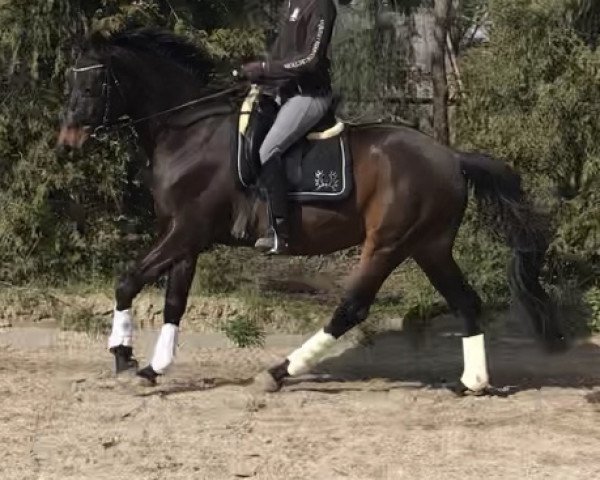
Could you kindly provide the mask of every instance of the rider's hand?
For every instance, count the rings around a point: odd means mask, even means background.
[[[258,80],[264,76],[264,62],[252,62],[242,66],[242,75],[246,78],[252,82],[254,82]]]

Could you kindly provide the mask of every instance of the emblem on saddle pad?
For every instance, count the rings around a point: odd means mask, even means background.
[[[315,171],[315,187],[316,191],[328,191],[335,192],[339,190],[339,181],[337,172],[331,171],[327,174],[320,170]]]

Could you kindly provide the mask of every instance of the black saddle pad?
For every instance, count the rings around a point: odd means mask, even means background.
[[[283,155],[283,159],[287,174],[290,200],[298,202],[325,201],[337,201],[345,199],[349,196],[353,188],[353,178],[352,161],[346,133],[342,132],[324,139],[303,139]],[[252,127],[248,128],[248,133],[242,133],[235,123],[233,130],[232,166],[234,175],[239,187],[245,189],[256,186],[260,168],[260,163],[258,157],[258,145],[251,145],[255,137],[252,133]]]
[[[346,140],[346,135],[339,134],[334,137],[322,140],[303,140],[285,155],[284,159],[289,185],[289,197],[299,202],[331,200],[339,200],[347,198],[352,189],[352,168],[349,149]]]

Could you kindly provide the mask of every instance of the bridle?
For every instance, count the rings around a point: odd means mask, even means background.
[[[102,63],[98,63],[92,65],[81,67],[74,67],[71,72],[76,73],[85,72],[103,69],[105,72],[101,90],[101,96],[104,100],[104,110],[102,118],[102,124],[94,128],[94,130],[89,136],[99,141],[106,139],[108,134],[126,127],[133,129],[135,125],[146,121],[162,117],[218,98],[223,97],[240,90],[240,85],[229,88],[192,100],[171,108],[160,111],[150,115],[134,119],[126,115],[122,116],[115,121],[110,122],[111,107],[111,103],[113,95],[113,89],[116,89],[123,102],[126,103],[126,97],[122,89],[119,81],[112,68]]]
[[[122,91],[120,83],[111,68],[102,63],[99,63],[82,67],[74,67],[72,70],[73,73],[80,73],[98,70],[104,70],[105,73],[102,85],[100,98],[104,98],[104,110],[102,118],[102,122],[99,126],[95,127],[93,132],[89,136],[93,138],[100,139],[111,131],[128,125],[130,120],[126,118],[121,118],[114,122],[110,122],[110,113],[113,88],[116,88],[122,100],[125,102],[125,96]]]

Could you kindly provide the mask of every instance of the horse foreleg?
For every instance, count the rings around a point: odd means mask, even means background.
[[[179,325],[186,308],[190,288],[192,284],[196,268],[198,254],[192,254],[172,266],[169,273],[164,310],[164,323],[158,337],[150,364],[139,371],[138,375],[154,383],[157,377],[165,372],[172,363],[176,353]]]
[[[133,300],[139,293],[145,285],[154,281],[177,261],[189,255],[190,246],[184,231],[176,226],[175,222],[171,222],[169,227],[148,254],[131,270],[121,276],[117,284],[115,295],[116,299],[116,306],[113,317],[112,331],[108,341],[108,347],[115,357],[116,373],[132,368],[137,368],[137,364],[133,358],[133,330],[134,324],[131,309]]]
[[[284,378],[303,374],[308,372],[327,352],[341,336],[365,320],[377,293],[385,280],[398,264],[404,260],[405,256],[396,249],[374,249],[368,243],[363,249],[360,266],[342,300],[327,325],[305,342],[302,346],[291,353],[286,360],[270,369],[257,379],[266,391],[277,391],[281,386]]]

